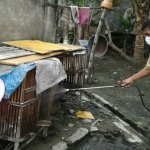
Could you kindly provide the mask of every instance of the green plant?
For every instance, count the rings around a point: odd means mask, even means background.
[[[126,32],[126,34],[130,34],[131,32],[132,30],[133,32],[135,21],[135,16],[133,12],[132,13],[132,9],[131,9],[127,10],[127,11],[125,15],[127,16],[121,17],[120,16],[120,21],[121,25]]]
[[[125,18],[122,18],[121,20],[121,24],[122,26],[125,30],[128,35],[131,31],[132,31],[134,27],[133,23],[129,20]]]
[[[127,51],[127,47],[126,49],[127,43],[127,41],[130,35],[134,28],[135,20],[135,16],[132,11],[132,9],[128,9],[124,16],[125,17],[120,17],[120,23],[122,27],[125,31],[124,43],[123,44],[123,49],[126,54]]]

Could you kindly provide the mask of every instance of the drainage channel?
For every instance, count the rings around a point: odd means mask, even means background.
[[[105,106],[104,107],[110,111],[118,118],[129,125],[135,132],[138,136],[139,137],[140,137],[147,146],[150,147],[149,134],[147,130],[141,127],[140,127],[130,119],[123,115],[118,109],[119,108],[117,108],[112,105],[107,101],[98,95],[91,92],[87,90],[82,91],[84,92],[84,94],[91,98],[93,101],[93,102],[91,101],[94,105],[95,101],[98,101],[97,105],[96,103],[97,107],[99,105]]]

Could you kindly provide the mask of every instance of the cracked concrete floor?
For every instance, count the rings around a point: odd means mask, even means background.
[[[79,94],[77,93],[75,94],[70,94],[65,96],[60,100],[61,104],[61,109],[57,113],[52,115],[52,125],[49,129],[48,136],[47,138],[42,138],[42,135],[38,135],[25,149],[30,150],[47,150],[52,149],[58,144],[62,142],[67,143],[67,146],[65,149],[76,150],[96,150],[100,149],[107,150],[145,150],[150,148],[143,142],[143,138],[133,129],[127,124],[118,118],[108,110],[101,105],[97,106],[90,102],[94,99],[85,96],[81,97],[83,98],[84,109],[90,111],[95,116],[95,120],[84,119],[80,119],[75,116],[75,111],[79,110]],[[150,118],[147,111],[142,106],[137,92],[135,88],[125,89],[117,89],[98,89],[91,92],[94,93],[102,97],[119,109],[124,115],[128,117],[149,133],[149,128]],[[103,58],[99,59],[96,58],[94,62],[95,69],[94,82],[90,85],[86,85],[87,87],[91,86],[95,86],[112,85],[116,84],[117,80],[121,80],[125,78],[138,71],[141,68],[133,68],[131,64],[123,59],[115,53],[109,51]],[[150,90],[149,83],[149,78],[145,78],[136,83],[146,95],[144,99],[148,107],[150,107],[150,103],[149,99],[150,95],[149,90]],[[66,139],[75,133],[80,128],[88,129],[88,133],[85,137],[78,141],[72,144],[66,142]],[[98,119],[101,120],[94,126],[98,128],[98,131],[92,132],[90,131],[90,127],[93,122]],[[60,148],[57,150],[63,150],[63,147]]]
[[[94,120],[76,118],[75,111],[79,110],[79,93],[71,93],[60,99],[61,105],[61,109],[56,114],[52,116],[52,125],[49,129],[49,134],[47,139],[36,138],[26,149],[31,150],[46,150],[48,149],[57,150],[53,147],[58,147],[59,143],[65,142],[68,147],[59,146],[59,150],[63,150],[67,149],[72,150],[78,149],[79,150],[96,150],[100,149],[107,150],[144,150],[148,149],[148,147],[138,133],[127,124],[113,114],[109,110],[105,108],[100,104],[97,106],[90,102],[95,100],[85,95],[82,96],[83,102],[83,108],[86,110],[91,112],[95,118]],[[73,143],[69,143],[67,139],[72,135],[74,135],[79,128],[83,128],[88,130],[88,134],[87,134],[78,141],[78,137]],[[97,120],[99,121],[93,126],[97,128],[97,130],[90,131],[91,125]],[[80,137],[80,132],[79,135]]]

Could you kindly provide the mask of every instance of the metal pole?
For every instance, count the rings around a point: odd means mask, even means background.
[[[114,85],[112,86],[105,86],[91,87],[83,88],[69,89],[66,90],[70,91],[77,91],[80,90],[78,91],[82,90],[95,89],[99,89],[108,88],[121,87],[123,86],[119,85]]]

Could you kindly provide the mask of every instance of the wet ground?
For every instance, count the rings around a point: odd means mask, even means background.
[[[145,110],[140,100],[139,93],[135,87],[125,89],[121,88],[114,88],[100,89],[90,90],[94,95],[94,93],[103,98],[115,107],[123,115],[118,119],[118,112],[111,112],[102,102],[95,98],[84,93],[82,98],[83,104],[83,109],[92,113],[95,119],[93,120],[76,118],[75,111],[81,110],[80,105],[80,96],[79,92],[69,93],[60,99],[59,101],[55,102],[56,109],[59,109],[51,116],[52,124],[48,131],[48,137],[44,139],[41,132],[29,145],[24,148],[26,150],[54,150],[54,145],[60,142],[66,142],[69,137],[73,134],[80,128],[85,128],[89,130],[88,134],[82,139],[72,144],[68,143],[68,150],[100,150],[98,149],[106,150],[146,150],[150,149],[149,140],[150,127],[149,126],[150,120],[150,116],[147,110]],[[115,85],[117,82],[117,80],[121,80],[128,77],[142,68],[142,66],[134,68],[131,63],[128,62],[122,58],[117,54],[109,51],[103,58],[95,58],[94,64],[95,68],[94,81],[91,85],[84,85],[87,87],[94,86],[98,86]],[[149,84],[150,82],[149,77],[140,80],[136,83],[144,94],[144,101],[147,107],[150,108],[150,88]],[[90,131],[92,126],[98,130]],[[125,117],[128,123],[124,122]],[[139,131],[143,131],[141,135]],[[62,149],[56,149],[59,150],[64,150]],[[136,126],[138,128],[133,128]]]
[[[126,116],[145,129],[149,134],[150,132],[150,126],[149,128],[150,120],[150,114],[143,106],[141,102],[137,88],[133,86],[129,87],[131,88],[115,88],[99,89],[93,90],[93,92],[101,96],[111,103],[116,107]],[[115,53],[111,52],[110,52],[101,59],[95,59],[95,71],[94,82],[91,86],[96,86],[111,85],[116,84],[118,80],[122,80],[132,75],[142,69],[142,68],[146,63],[146,59],[143,65],[134,67],[134,66]],[[135,82],[133,85],[137,85],[140,89],[142,93],[144,96],[143,97],[145,105],[150,109],[150,77],[146,77]]]
[[[72,93],[67,95],[60,100],[61,104],[61,108],[52,118],[52,125],[49,129],[49,133],[48,138],[44,139],[38,137],[32,142],[29,145],[26,149],[29,150],[49,150],[47,149],[55,150],[52,146],[58,143],[68,141],[69,136],[70,136],[80,128],[85,128],[89,130],[89,133],[82,139],[72,144],[68,144],[68,149],[71,150],[100,150],[98,149],[107,150],[147,150],[149,146],[148,142],[137,132],[133,129],[127,124],[117,117],[110,111],[104,107],[97,101],[93,98],[87,96],[87,95],[83,94],[82,100],[83,102],[83,106],[82,110],[88,111],[92,113],[95,119],[94,120],[84,119],[77,118],[75,114],[76,111],[81,110],[80,105],[80,101],[79,92]],[[91,126],[97,127],[97,130],[91,131]],[[59,150],[64,150],[60,148]]]

